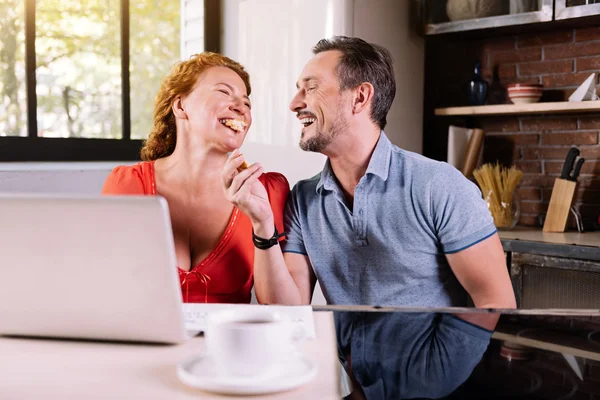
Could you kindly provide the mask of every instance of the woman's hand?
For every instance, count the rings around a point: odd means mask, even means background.
[[[226,198],[249,217],[258,236],[263,237],[270,237],[273,233],[274,219],[267,192],[265,188],[259,179],[263,172],[262,165],[255,163],[243,170],[237,170],[244,162],[243,156],[237,149],[230,154],[222,172],[222,182]],[[261,233],[268,235],[262,236]],[[259,232],[265,230],[265,233]]]

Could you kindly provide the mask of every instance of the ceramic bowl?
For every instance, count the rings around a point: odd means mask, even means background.
[[[508,85],[508,96],[513,103],[516,104],[534,103],[539,101],[542,95],[543,85],[539,84],[529,83],[513,83]]]

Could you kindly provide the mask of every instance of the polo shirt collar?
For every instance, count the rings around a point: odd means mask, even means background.
[[[386,181],[388,177],[390,165],[392,149],[393,145],[392,144],[383,131],[381,131],[380,137],[372,155],[365,175],[372,174],[378,176],[384,181]]]
[[[392,144],[382,130],[379,139],[371,157],[366,171],[366,175],[371,174],[378,176],[384,181],[386,181],[388,177],[392,150]],[[321,193],[322,189],[329,190],[334,190],[337,186],[337,180],[332,170],[329,158],[328,157],[320,176],[320,178],[316,188],[317,193]]]
[[[321,194],[323,189],[333,191],[336,187],[336,179],[333,173],[330,162],[329,158],[327,158],[323,169],[321,173],[319,181],[316,188],[317,193]]]

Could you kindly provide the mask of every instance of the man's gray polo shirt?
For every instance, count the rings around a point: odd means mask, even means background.
[[[403,150],[392,144],[382,131],[366,172],[355,188],[353,208],[347,207],[342,190],[327,160],[322,172],[310,179],[300,181],[293,188],[288,199],[285,215],[285,229],[287,236],[283,251],[308,255],[327,302],[331,304],[397,305],[408,306],[460,306],[466,304],[467,295],[450,268],[445,255],[463,250],[493,235],[496,231],[492,217],[478,187],[449,164],[429,159],[418,154]]]

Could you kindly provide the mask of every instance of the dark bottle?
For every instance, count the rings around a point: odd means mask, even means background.
[[[477,61],[474,68],[474,74],[473,78],[469,84],[469,105],[483,105],[486,103],[488,91],[488,83],[482,78],[481,73],[481,63]]]
[[[489,87],[488,92],[487,100],[486,104],[502,104],[506,103],[507,97],[507,90],[505,86],[501,82],[499,76],[499,67],[495,65],[493,72],[493,77]]]

